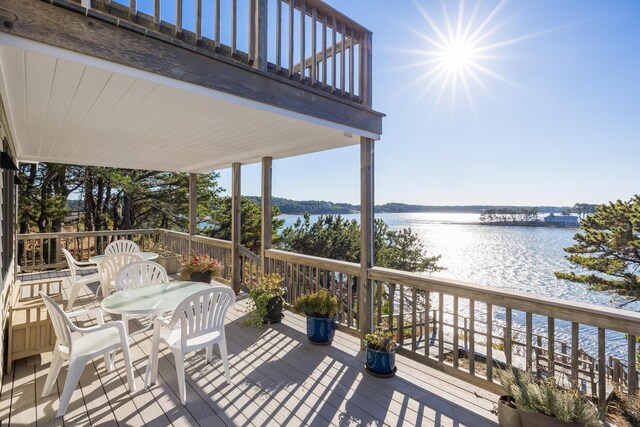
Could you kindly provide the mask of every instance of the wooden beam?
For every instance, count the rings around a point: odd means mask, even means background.
[[[261,203],[262,207],[261,254],[262,269],[263,273],[268,274],[269,272],[268,263],[266,257],[266,251],[272,248],[272,157],[264,157],[262,160],[262,182]]]
[[[188,194],[189,218],[189,250],[191,253],[191,246],[192,236],[197,235],[197,175],[194,173],[189,173],[189,190]]]
[[[361,252],[360,261],[360,279],[358,289],[358,309],[359,325],[362,337],[372,331],[373,325],[373,288],[371,280],[368,277],[368,269],[372,267],[374,262],[373,242],[374,236],[374,142],[372,139],[361,137],[360,149],[361,155],[360,159],[361,185],[361,237],[360,248]]]
[[[231,213],[232,219],[231,230],[232,252],[231,259],[232,257],[231,276],[233,289],[237,294],[240,290],[241,279],[240,274],[240,253],[239,249],[241,242],[241,163],[232,163],[232,196]]]
[[[76,11],[70,2],[68,9],[37,0],[0,0],[0,31],[53,46],[193,84],[336,123],[378,134],[382,133],[382,115],[369,109],[290,79],[270,73],[259,73],[247,66],[169,35],[147,30],[143,27],[105,14],[92,9],[87,11],[78,5]]]

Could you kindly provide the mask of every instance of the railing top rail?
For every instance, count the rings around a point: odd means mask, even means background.
[[[101,236],[135,234],[151,234],[161,231],[158,229],[132,229],[130,230],[108,230],[94,231],[72,232],[64,232],[28,233],[18,234],[18,239],[41,238],[75,237]]]
[[[328,17],[335,17],[338,23],[343,23],[348,27],[353,29],[358,32],[363,33],[372,34],[372,32],[356,21],[321,0],[305,0],[306,15],[311,15],[313,8],[316,8],[317,13],[321,15],[325,15]],[[296,8],[299,8],[300,0],[295,0]],[[291,3],[292,0],[283,0],[287,3]],[[327,27],[331,28],[329,21]]]
[[[424,274],[404,272],[380,267],[374,267],[368,270],[370,279],[408,285],[428,291],[433,291],[509,308],[560,319],[605,329],[617,331],[634,335],[640,335],[640,313],[620,309],[573,301],[565,301],[554,298],[505,289],[453,280],[428,276]]]
[[[341,272],[353,275],[360,275],[360,264],[335,260],[319,257],[293,253],[274,249],[268,249],[266,253],[267,258],[292,262],[308,265],[314,267]]]
[[[230,241],[214,238],[198,235],[192,235],[191,238],[193,242],[198,242],[210,244],[220,247],[231,248],[232,244]],[[176,236],[187,240],[191,237],[188,233],[171,230],[161,230],[170,235]]]

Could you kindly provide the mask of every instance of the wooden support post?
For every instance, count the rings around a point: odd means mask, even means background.
[[[232,218],[231,231],[232,249],[231,260],[232,264],[231,267],[232,287],[237,294],[240,290],[240,262],[239,249],[241,238],[241,163],[232,163],[232,201],[231,212]]]
[[[361,253],[360,262],[361,266],[360,279],[358,290],[358,310],[360,331],[363,337],[372,331],[373,321],[373,299],[372,284],[368,277],[368,269],[373,267],[374,254],[373,251],[374,217],[374,141],[369,138],[361,137],[361,245]]]
[[[268,27],[268,0],[255,0],[255,6],[251,9],[254,13],[253,22],[253,29],[252,34],[254,38],[252,46],[253,46],[253,68],[262,71],[267,72],[267,63]]]
[[[188,202],[189,209],[189,253],[192,249],[192,238],[197,232],[197,174],[193,173],[189,173],[189,204]]]
[[[262,217],[261,242],[261,253],[262,271],[265,275],[269,273],[268,262],[266,258],[266,251],[272,247],[272,157],[264,157],[262,160],[262,191],[261,195]]]

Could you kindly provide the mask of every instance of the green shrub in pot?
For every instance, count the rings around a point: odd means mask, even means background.
[[[262,275],[258,280],[257,284],[251,287],[249,291],[249,296],[252,302],[249,315],[246,320],[246,324],[253,327],[261,327],[265,323],[270,323],[279,322],[282,317],[282,309],[284,301],[285,288],[283,286],[284,279],[278,274],[273,273],[266,275]]]

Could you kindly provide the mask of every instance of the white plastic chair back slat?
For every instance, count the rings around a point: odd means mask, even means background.
[[[77,262],[73,256],[68,250],[63,248],[62,250],[66,260],[71,276],[71,277],[74,282],[77,278],[78,272],[78,270],[80,267]]]
[[[116,240],[107,245],[103,254],[108,255],[114,253],[126,253],[124,252],[135,253],[140,252],[140,248],[135,242],[125,239],[119,239],[121,240]]]
[[[117,272],[115,280],[116,290],[120,291],[138,288],[140,287],[164,283],[168,283],[169,279],[166,270],[158,263],[147,261],[137,261],[123,267]]]
[[[143,259],[141,255],[134,253],[125,252],[123,253],[112,253],[100,262],[99,266],[99,270],[102,288],[102,293],[103,297],[108,297],[111,284],[115,282],[117,273],[125,266],[134,262],[143,261]]]
[[[183,354],[191,351],[188,345],[188,340],[191,338],[217,331],[224,335],[224,322],[227,311],[235,302],[236,297],[234,292],[231,288],[224,286],[218,286],[198,292],[185,299],[177,308],[173,314],[170,324],[174,325],[179,322],[181,331],[181,347]]]
[[[39,292],[45,304],[49,316],[53,325],[57,339],[56,346],[63,347],[68,354],[71,354],[72,346],[71,331],[70,324],[71,322],[68,317],[60,306],[48,296],[42,292]]]

